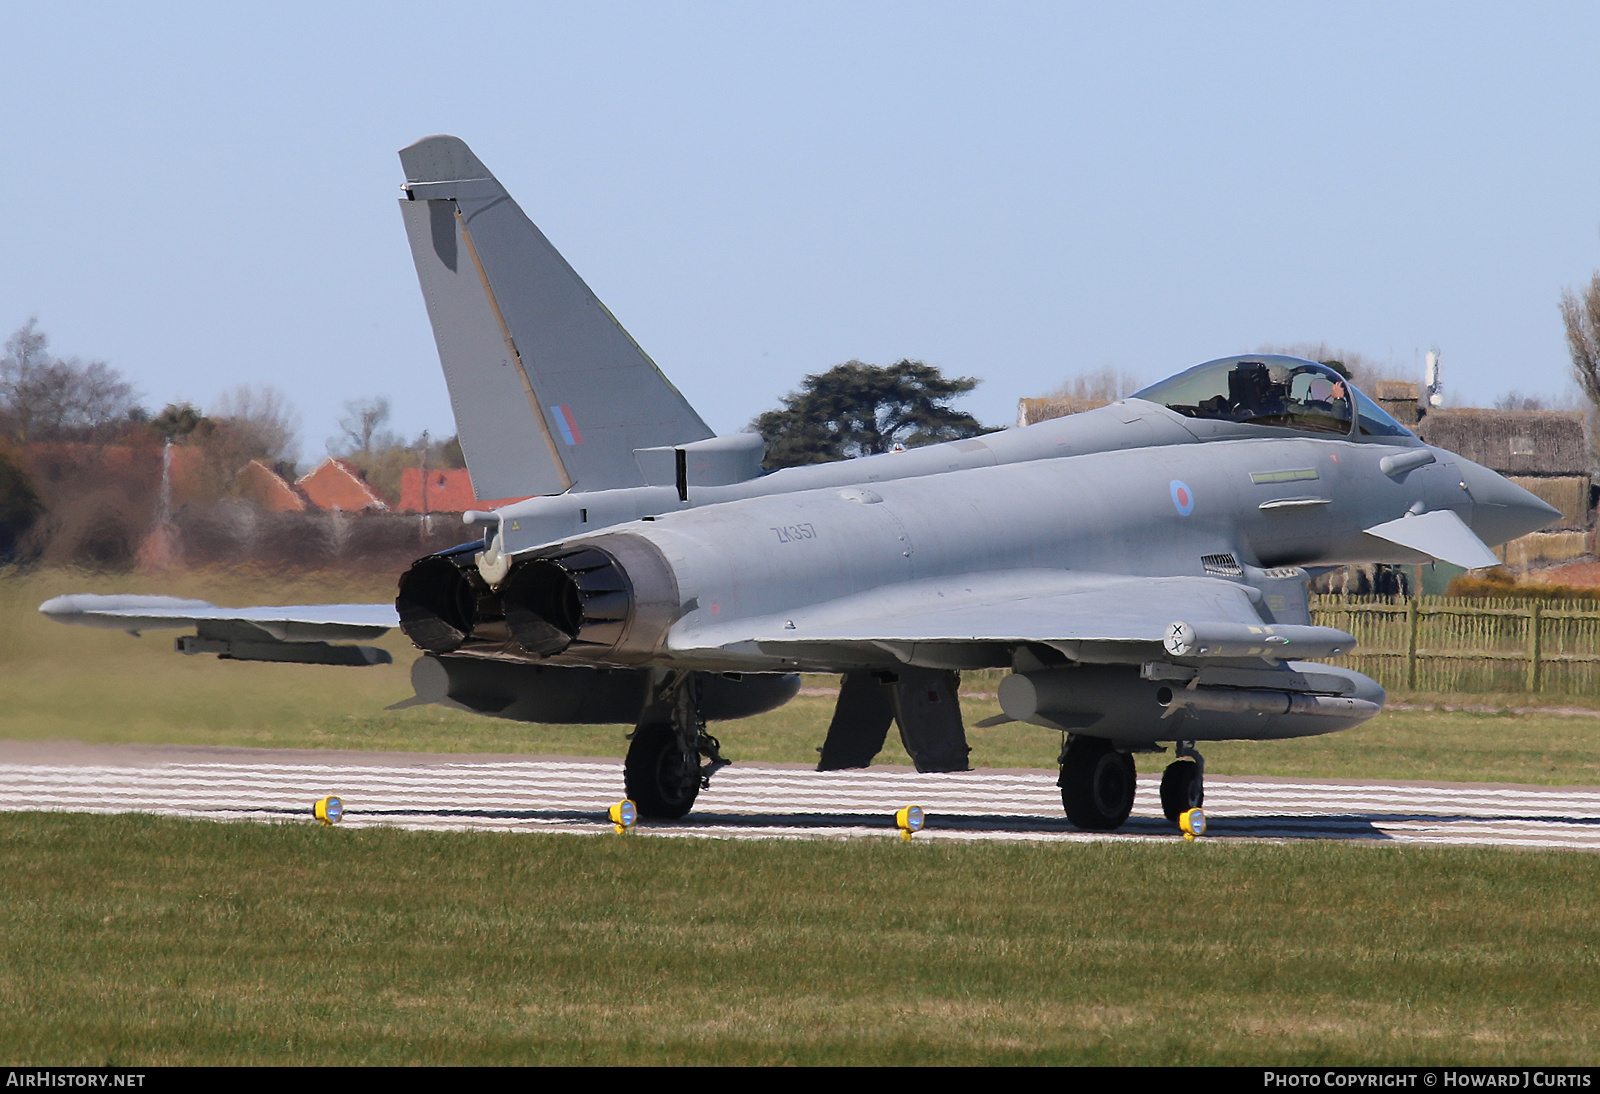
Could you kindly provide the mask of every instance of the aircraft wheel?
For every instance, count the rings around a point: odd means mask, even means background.
[[[1073,739],[1065,752],[1059,782],[1066,815],[1075,826],[1089,831],[1111,831],[1122,825],[1131,812],[1136,788],[1135,765],[1131,755],[1116,751],[1107,739],[1081,736]]]
[[[692,810],[699,791],[698,776],[685,785],[684,772],[686,763],[697,763],[698,758],[685,755],[679,746],[676,732],[671,724],[642,725],[635,732],[624,762],[625,786],[627,795],[637,806],[640,816],[652,819],[677,820]]]
[[[1160,793],[1163,812],[1169,821],[1176,823],[1183,812],[1203,806],[1203,782],[1199,766],[1194,760],[1185,758],[1174,761],[1166,768],[1162,779]]]

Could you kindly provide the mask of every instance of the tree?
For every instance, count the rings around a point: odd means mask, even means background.
[[[1361,352],[1332,346],[1324,341],[1262,347],[1257,352],[1268,354],[1280,354],[1315,361],[1331,368],[1369,394],[1380,381],[1396,378],[1392,375],[1396,370],[1392,365],[1385,365]]]
[[[408,468],[427,467],[434,470],[462,466],[452,461],[450,453],[459,453],[459,445],[453,443],[454,437],[442,442],[431,440],[426,432],[410,443],[405,443],[388,431],[383,431],[372,443],[369,451],[355,450],[344,457],[359,470],[367,482],[382,496],[392,502],[398,501],[401,495],[403,471]]]
[[[1104,405],[1130,395],[1143,386],[1136,378],[1125,372],[1106,366],[1095,372],[1079,374],[1064,382],[1045,398],[1090,406]]]
[[[189,436],[189,443],[198,444],[204,453],[206,484],[205,493],[213,499],[232,491],[238,471],[255,459],[263,461],[289,479],[296,474],[298,415],[281,391],[273,387],[241,384],[223,393],[209,414],[200,416]],[[184,406],[163,410],[164,419],[170,413],[169,426],[180,428],[188,422]]]
[[[192,437],[198,433],[202,438],[216,425],[197,408],[188,402],[168,404],[146,424],[165,441],[178,441]]]
[[[1596,271],[1581,297],[1570,290],[1563,292],[1560,304],[1571,361],[1573,377],[1593,407],[1600,408],[1600,271]]]
[[[971,391],[979,381],[974,378],[945,378],[936,367],[905,359],[885,368],[851,360],[822,373],[805,376],[799,390],[784,397],[782,408],[761,414],[751,425],[767,442],[766,466],[770,469],[819,463],[887,452],[897,444],[912,447],[978,435],[987,431],[972,415],[948,408],[948,401]]]
[[[247,454],[239,465],[257,458],[273,463],[293,460],[298,454],[298,413],[280,390],[270,385],[241,384],[223,393],[208,417],[215,422],[216,432],[225,435],[228,446]]]
[[[329,442],[330,453],[346,455],[361,454],[370,456],[375,450],[393,447],[399,441],[391,432],[381,429],[390,417],[391,405],[388,396],[379,395],[369,400],[349,400],[343,405],[347,414],[338,422],[343,435]]]
[[[467,467],[458,435],[452,435],[445,440],[432,442],[429,452],[429,467],[463,469]]]
[[[133,420],[137,407],[133,387],[105,362],[55,357],[48,352],[48,336],[38,329],[36,316],[11,335],[0,358],[0,417],[5,432],[18,444],[44,440],[106,440]]]
[[[1543,397],[1536,395],[1525,395],[1518,388],[1512,390],[1496,398],[1493,402],[1494,409],[1501,410],[1541,410],[1548,409],[1547,402]]]
[[[442,440],[432,440],[426,431],[409,443],[385,426],[391,415],[391,400],[383,394],[364,400],[351,400],[344,403],[345,415],[339,421],[341,435],[327,441],[330,454],[341,456],[354,466],[378,493],[392,502],[399,499],[404,469],[424,467],[434,469],[465,467],[458,439],[452,436]]]
[[[21,460],[15,454],[0,445],[0,561],[6,561],[15,556],[18,542],[44,511],[44,506],[28,477]]]

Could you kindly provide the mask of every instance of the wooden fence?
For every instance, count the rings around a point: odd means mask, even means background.
[[[1600,606],[1592,602],[1426,597],[1400,598],[1317,596],[1311,598],[1313,622],[1347,631],[1359,639],[1356,652],[1337,662],[1368,674],[1390,689],[1432,692],[1541,692],[1563,694],[1600,692]]]

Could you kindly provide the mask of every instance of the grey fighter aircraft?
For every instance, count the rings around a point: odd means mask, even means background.
[[[1310,361],[1258,354],[1206,362],[1101,409],[987,436],[843,462],[763,473],[760,436],[714,434],[460,139],[436,135],[403,149],[403,215],[476,495],[529,499],[465,517],[473,541],[417,561],[400,579],[396,604],[237,609],[150,597],[59,597],[40,609],[61,621],[130,629],[194,625],[178,649],[233,658],[359,664],[388,659],[379,649],[333,643],[372,636],[397,623],[423,653],[412,670],[416,698],[523,721],[634,725],[624,770],[627,790],[645,817],[682,817],[726,760],[706,724],[771,710],[797,693],[800,672],[842,674],[842,690],[821,750],[821,770],[868,765],[894,722],[919,771],[969,768],[956,682],[961,669],[1009,668],[998,691],[1003,717],[1063,734],[1059,782],[1067,817],[1083,829],[1114,830],[1128,817],[1135,795],[1135,754],[1175,750],[1160,787],[1169,819],[1204,800],[1200,741],[1301,737],[1352,727],[1380,712],[1384,691],[1364,675],[1320,662],[1351,650],[1352,635],[1310,623],[1306,584],[1317,566],[1443,560],[1471,568],[1496,564],[1489,547],[1548,524],[1558,512],[1491,471],[1417,439],[1335,371]]]

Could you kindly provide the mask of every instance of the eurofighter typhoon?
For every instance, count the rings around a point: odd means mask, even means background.
[[[1380,712],[1385,692],[1366,675],[1322,662],[1352,649],[1352,635],[1310,623],[1306,583],[1319,566],[1446,561],[1470,568],[1496,564],[1489,547],[1549,524],[1559,513],[1487,468],[1421,442],[1335,371],[1311,361],[1253,354],[1203,363],[1104,408],[986,436],[854,460],[762,473],[763,441],[753,433],[716,436],[460,139],[434,135],[403,149],[403,215],[476,497],[528,499],[464,517],[477,539],[413,563],[393,604],[234,609],[157,597],[60,596],[40,608],[59,621],[128,629],[195,625],[178,649],[242,659],[360,664],[389,660],[383,650],[329,640],[370,638],[397,624],[419,649],[411,703],[433,702],[526,722],[634,725],[624,770],[627,792],[645,818],[682,817],[726,760],[706,724],[771,711],[797,694],[800,672],[842,674],[842,690],[821,750],[820,770],[867,766],[894,724],[920,772],[969,769],[956,683],[963,669],[1010,669],[999,688],[1002,717],[1063,734],[1059,781],[1066,816],[1082,829],[1114,830],[1128,818],[1135,796],[1135,755],[1174,750],[1160,787],[1169,820],[1203,801],[1202,741],[1293,738],[1352,728]]]

